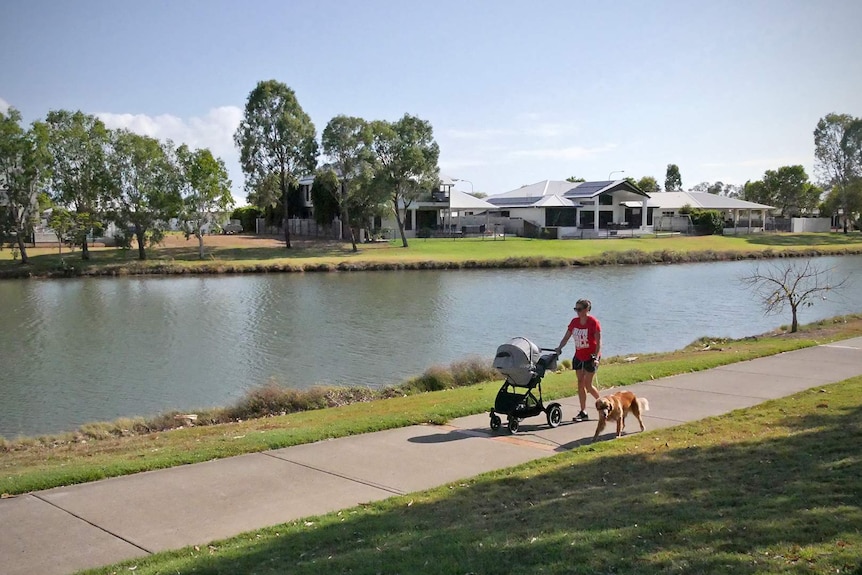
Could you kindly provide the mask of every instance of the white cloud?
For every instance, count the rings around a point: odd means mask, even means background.
[[[0,113],[6,114],[10,108],[10,104],[2,98],[0,98]]]
[[[235,106],[225,106],[211,109],[205,116],[184,119],[168,114],[159,115],[98,113],[97,115],[110,129],[125,128],[133,132],[163,140],[169,139],[177,143],[185,143],[193,148],[209,148],[214,154],[223,158],[237,155],[233,140],[233,135],[242,119],[242,110]]]
[[[232,181],[233,193],[238,205],[244,204],[243,176],[239,163],[239,155],[233,140],[233,135],[242,119],[243,113],[241,108],[234,106],[224,106],[211,109],[205,116],[184,119],[170,114],[159,115],[100,113],[95,114],[111,129],[123,128],[136,133],[152,137],[162,141],[170,139],[177,145],[184,143],[193,148],[207,148],[216,156],[222,159],[225,163]]]

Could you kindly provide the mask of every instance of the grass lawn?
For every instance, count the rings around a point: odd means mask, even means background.
[[[576,574],[645,574],[667,573],[796,574],[862,573],[862,455],[862,376],[719,417],[587,446],[545,459],[430,490],[252,532],[206,546],[191,547],[96,570],[87,573],[184,574],[296,574],[349,573],[359,575],[384,573],[499,574],[521,573]]]
[[[862,233],[811,233],[807,234],[763,234],[748,236],[655,237],[581,240],[535,240],[511,237],[503,239],[412,239],[405,250],[397,240],[382,244],[361,245],[358,252],[352,253],[349,243],[296,240],[292,249],[288,251],[278,239],[249,236],[208,236],[207,258],[198,259],[196,242],[177,234],[170,234],[163,245],[150,249],[147,261],[141,262],[136,259],[136,250],[126,251],[110,248],[91,248],[91,261],[83,262],[78,251],[58,254],[56,248],[39,247],[29,250],[31,263],[25,266],[14,260],[11,250],[0,251],[0,276],[160,273],[206,273],[356,269],[424,264],[441,267],[451,264],[455,267],[569,265],[604,263],[639,263],[693,261],[775,256],[780,253],[821,255],[826,254],[862,253]]]
[[[126,437],[107,436],[103,438],[74,434],[58,437],[32,438],[0,443],[0,493],[17,494],[185,464],[284,447],[326,439],[428,422],[443,423],[452,418],[487,411],[492,405],[501,381],[497,380],[470,386],[331,408],[225,424],[193,427]],[[800,333],[715,342],[705,352],[700,342],[677,352],[641,356],[631,363],[610,357],[603,363],[599,385],[603,389],[687,372],[701,370],[827,342],[862,335],[862,316],[847,316],[802,327]],[[548,374],[542,382],[546,400],[574,395],[573,372]]]

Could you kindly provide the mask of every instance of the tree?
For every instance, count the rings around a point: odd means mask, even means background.
[[[124,130],[114,132],[112,149],[108,157],[111,193],[108,201],[108,217],[121,229],[131,231],[137,240],[139,259],[146,260],[146,247],[161,241],[170,219],[179,215],[181,203],[176,166],[170,161],[168,153],[173,151],[170,143],[163,145],[156,139]]]
[[[763,191],[768,201],[761,202],[779,208],[783,217],[788,217],[812,211],[816,208],[822,191],[810,183],[802,165],[780,167],[778,170],[767,170],[764,175],[763,182]]]
[[[675,164],[668,164],[666,172],[665,185],[665,191],[682,191],[682,182],[679,167]]]
[[[799,307],[812,307],[817,298],[827,299],[827,293],[842,289],[848,278],[843,279],[837,283],[833,283],[830,276],[831,268],[825,270],[818,267],[809,259],[805,263],[797,262],[770,265],[762,272],[759,265],[752,274],[741,278],[743,284],[753,289],[755,294],[761,301],[766,315],[781,313],[786,305],[790,306],[792,316],[791,333],[798,332],[798,320],[797,316]]]
[[[851,188],[855,180],[862,178],[862,131],[861,120],[846,114],[831,113],[820,119],[814,131],[816,164],[815,168],[824,187],[837,190],[840,198],[839,203],[843,213],[843,231],[848,232],[848,221],[852,213],[850,202]]]
[[[749,180],[744,184],[740,193],[740,196],[742,200],[760,204],[771,205],[771,198],[769,194],[769,191],[762,180],[752,181]]]
[[[39,195],[47,180],[50,158],[47,152],[47,132],[44,124],[36,123],[26,130],[20,126],[21,114],[15,109],[10,107],[7,113],[0,112],[0,180],[4,185],[5,207],[0,203],[0,208],[3,212],[0,222],[0,248],[4,237],[15,242],[23,264],[29,263],[25,241],[33,233],[34,221],[38,215],[40,206]]]
[[[333,219],[341,216],[340,203],[339,179],[335,171],[330,167],[318,169],[315,173],[314,180],[311,189],[312,202],[314,206],[314,217],[317,224],[322,225],[327,225],[332,223]]]
[[[584,182],[587,181],[583,178],[574,176],[571,176],[566,179],[567,182],[576,183]]]
[[[862,213],[862,179],[855,179],[847,186],[843,188],[836,187],[830,190],[822,204],[820,210],[822,214],[835,214],[845,210],[845,205],[847,213],[854,214],[858,214]],[[862,228],[862,222],[858,218],[855,222],[856,228]]]
[[[51,214],[48,220],[48,226],[55,234],[58,240],[58,253],[62,253],[62,245],[66,243],[74,246],[74,238],[78,235],[75,229],[77,221],[71,213],[63,207],[56,206],[52,208]]]
[[[818,207],[821,190],[809,182],[807,175],[802,165],[784,166],[776,170],[767,170],[762,180],[746,182],[740,194],[742,199],[747,201],[774,206],[780,209],[782,216],[787,217],[811,212]]]
[[[93,116],[82,113],[62,110],[49,112],[46,119],[48,148],[52,161],[51,169],[52,177],[53,201],[68,210],[75,221],[71,229],[73,245],[82,245],[82,260],[90,260],[87,236],[95,225],[99,224],[102,218],[109,182],[108,170],[106,162],[110,133],[101,121]]]
[[[259,207],[252,205],[237,208],[232,211],[230,217],[232,219],[240,220],[243,229],[247,231],[256,229],[257,224],[256,220],[263,216],[263,211]]]
[[[211,228],[235,203],[231,192],[231,183],[224,162],[219,158],[215,158],[209,149],[198,149],[191,151],[184,143],[176,151],[177,166],[179,171],[179,181],[182,200],[182,208],[179,219],[187,240],[192,234],[197,238],[199,247],[199,258],[204,259],[204,233],[207,228]]]
[[[430,123],[405,113],[397,122],[376,121],[372,123],[372,149],[374,153],[374,170],[376,182],[374,187],[382,186],[387,191],[398,225],[403,247],[408,247],[402,215],[414,200],[431,189],[439,180],[439,169],[437,164],[439,156],[439,147],[433,137],[433,130]]]
[[[742,186],[731,184],[726,184],[723,189],[723,195],[732,198],[739,198],[741,195],[743,190]]]
[[[370,127],[366,121],[360,118],[340,115],[330,120],[322,134],[323,151],[331,159],[332,164],[340,178],[340,185],[336,189],[342,227],[346,227],[350,233],[353,252],[357,251],[356,238],[353,228],[350,224],[350,215],[349,206],[352,189],[352,182],[370,161],[372,135]]]
[[[648,193],[657,193],[661,191],[661,188],[655,178],[651,176],[645,176],[636,182],[636,186],[641,190]]]
[[[251,193],[273,176],[277,179],[278,188],[284,207],[283,225],[286,249],[291,247],[288,220],[290,213],[290,187],[296,185],[300,176],[314,170],[318,153],[315,128],[310,118],[300,106],[293,90],[280,82],[271,80],[259,82],[249,95],[245,108],[244,117],[234,135],[234,140],[240,151],[241,166],[246,176],[246,189]]]

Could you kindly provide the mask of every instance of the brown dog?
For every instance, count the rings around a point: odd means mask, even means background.
[[[617,424],[616,436],[620,437],[625,427],[625,418],[630,411],[634,414],[640,425],[641,432],[645,430],[641,413],[649,410],[649,404],[647,398],[638,398],[630,391],[623,391],[599,398],[596,402],[596,408],[599,413],[599,419],[597,428],[593,439],[594,441],[605,428],[607,420],[615,420]]]

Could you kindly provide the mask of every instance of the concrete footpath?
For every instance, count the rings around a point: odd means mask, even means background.
[[[33,574],[64,574],[189,545],[201,545],[251,530],[429,488],[569,450],[591,440],[597,422],[571,423],[571,418],[579,410],[576,396],[562,399],[564,423],[556,429],[549,428],[543,415],[522,421],[519,433],[511,436],[505,428],[491,432],[487,413],[457,419],[444,426],[422,425],[321,442],[27,494],[0,501],[0,572],[4,575]],[[862,337],[708,370],[650,381],[626,387],[651,401],[645,420],[648,431],[720,414],[862,374]],[[639,426],[631,417],[627,428],[635,433]],[[589,401],[588,412],[593,419],[596,412]],[[495,396],[488,397],[490,410]]]

